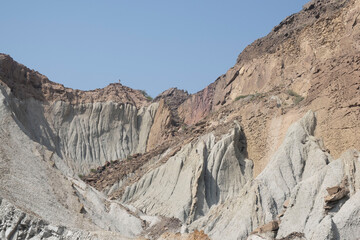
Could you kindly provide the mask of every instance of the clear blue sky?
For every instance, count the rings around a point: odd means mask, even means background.
[[[290,1],[286,0],[249,0],[245,1],[237,0],[145,0],[70,0],[53,1],[49,0],[22,0],[16,1],[10,0],[1,2],[0,27],[1,31],[0,44],[0,52],[9,54],[17,61],[48,76],[50,80],[61,83],[68,87],[85,90],[101,88],[120,79],[123,84],[136,89],[145,89],[152,97],[171,87],[177,87],[193,93],[202,89],[235,64],[237,56],[245,47],[256,39],[269,33],[271,29],[287,16],[300,10],[307,0]]]

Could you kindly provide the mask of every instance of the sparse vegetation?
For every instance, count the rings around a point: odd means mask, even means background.
[[[132,160],[133,158],[130,154],[128,157],[127,155],[127,160]]]
[[[304,101],[304,97],[303,97],[297,93],[290,89],[286,92],[289,94],[289,95],[295,97],[294,102],[295,105],[299,104],[303,99]]]
[[[187,130],[188,128],[189,127],[185,124],[184,123],[181,127],[181,129],[183,132]]]
[[[265,97],[267,95],[264,93],[258,93],[256,90],[256,93],[252,95],[253,98],[257,98],[256,99]]]
[[[243,99],[249,96],[253,96],[251,95],[241,95],[237,97],[236,96],[235,101],[241,100],[239,99]]]
[[[154,99],[144,90],[140,90],[142,94],[146,97],[147,100],[151,101]]]
[[[91,169],[91,171],[90,169],[91,173],[96,173],[98,171],[95,169]]]
[[[80,174],[78,174],[78,177],[81,179],[85,178],[84,177],[84,175]]]
[[[300,103],[304,98],[305,97],[300,96],[296,96],[294,102],[296,105]]]
[[[290,89],[286,92],[291,96],[299,96],[297,93]]]

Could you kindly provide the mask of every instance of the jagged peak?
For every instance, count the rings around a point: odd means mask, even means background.
[[[176,97],[186,98],[190,95],[189,94],[187,91],[180,89],[176,88],[171,88],[164,91],[157,96],[154,100],[154,101],[158,101],[163,98]]]

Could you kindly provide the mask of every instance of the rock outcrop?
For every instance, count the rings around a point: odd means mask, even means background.
[[[276,220],[278,214],[282,212],[285,200],[289,199],[289,204],[279,225],[277,238],[285,237],[293,233],[300,232],[308,239],[320,233],[316,232],[322,221],[325,221],[324,198],[327,192],[326,188],[340,183],[345,176],[355,179],[359,178],[359,172],[345,170],[347,165],[359,165],[358,152],[354,151],[345,158],[341,158],[335,161],[325,152],[321,148],[313,135],[316,123],[314,114],[310,112],[300,121],[291,126],[283,143],[268,165],[258,177],[248,183],[238,195],[211,209],[207,215],[191,224],[189,228],[205,228],[205,232],[213,239],[220,239],[225,235],[232,239],[246,239],[255,228]],[[351,236],[347,235],[350,227],[355,231],[360,231],[359,221],[351,215],[353,221],[351,227],[343,224],[339,227],[331,225],[329,229],[323,230],[322,234],[339,234],[340,239],[351,239]],[[333,213],[333,219],[340,213],[339,209],[345,212],[350,211],[345,209],[349,207],[356,212],[360,204],[350,206],[344,201],[339,203]],[[338,232],[331,233],[335,227]],[[323,236],[315,239],[327,239]],[[353,191],[357,192],[359,188]]]
[[[10,109],[19,124],[32,139],[45,146],[62,158],[73,171],[79,174],[88,173],[92,169],[105,164],[108,161],[126,158],[130,154],[145,152],[149,135],[154,119],[158,107],[158,103],[153,103],[148,106],[144,106],[139,109],[135,105],[119,102],[113,102],[111,97],[105,102],[92,102],[76,104],[66,101],[50,101],[44,102],[33,98],[21,99],[17,98],[16,88],[12,89],[7,86],[0,86],[5,97],[3,101]],[[12,81],[18,81],[17,78]]]
[[[130,89],[118,83],[92,91],[73,90],[52,82],[39,73],[16,62],[8,55],[0,54],[0,239],[7,239],[195,239],[356,239],[356,233],[360,232],[360,128],[359,33],[360,0],[314,0],[305,5],[302,11],[287,18],[272,30],[269,35],[254,42],[240,54],[235,65],[202,91],[191,95],[175,88],[165,91],[152,101],[141,91]]]
[[[193,124],[210,115],[222,110],[224,106],[231,105],[238,99],[255,99],[263,96],[268,96],[267,101],[273,96],[278,98],[276,108],[282,109],[278,117],[285,119],[294,119],[294,111],[288,111],[290,104],[303,110],[302,115],[308,110],[317,110],[319,124],[316,135],[323,138],[325,144],[334,157],[338,157],[350,147],[360,149],[359,140],[359,124],[355,123],[360,119],[359,110],[360,95],[359,76],[359,36],[360,30],[359,23],[359,0],[322,0],[309,2],[301,11],[288,17],[272,30],[267,36],[255,41],[240,54],[235,65],[213,83],[200,92],[193,95],[179,107],[179,114],[187,124]],[[254,162],[256,176],[264,169],[270,157],[267,153],[272,152],[272,143],[268,137],[274,135],[273,131],[253,137],[258,141],[249,140],[253,149],[249,149],[249,156]],[[274,128],[274,122],[279,121],[266,114],[269,119],[261,120],[259,115],[248,124],[258,121],[255,125],[264,124],[266,128]],[[249,104],[243,102],[243,106],[236,114],[243,116],[248,114],[247,104],[255,116],[259,106],[255,104]],[[249,129],[244,125],[244,132],[251,139],[255,130],[253,126]],[[285,135],[281,135],[279,144]],[[263,105],[259,109],[264,112]],[[228,107],[234,111],[233,106]],[[285,129],[291,124],[287,123]]]
[[[51,225],[49,222],[45,221],[37,216],[30,213],[27,213],[16,207],[5,199],[0,199],[0,239],[46,239],[83,240],[91,240],[108,239],[121,240],[128,239],[129,235],[123,235],[115,231],[108,231],[100,230],[96,231],[92,230],[87,231],[83,229],[69,228],[61,225],[57,226]],[[136,234],[136,225],[130,227]],[[127,216],[121,215],[117,217],[122,217],[122,221],[126,219]],[[141,223],[139,220],[138,229],[141,229]],[[130,236],[134,236],[132,233]]]
[[[236,126],[229,134],[222,136],[221,140],[216,141],[214,134],[211,133],[201,137],[186,145],[175,155],[168,160],[165,164],[149,172],[140,179],[134,185],[127,187],[122,198],[122,202],[132,205],[151,215],[161,215],[178,218],[184,222],[190,222],[206,214],[211,207],[222,202],[227,198],[233,196],[240,191],[242,187],[252,175],[252,162],[245,157],[244,152],[245,148],[240,127]],[[159,188],[160,184],[163,188]]]
[[[115,202],[110,202],[100,193],[80,181],[59,155],[30,138],[23,125],[19,123],[17,118],[7,101],[10,93],[1,88],[0,103],[0,139],[1,143],[0,150],[0,194],[1,198],[0,217],[1,238],[8,239],[28,239],[33,236],[42,237],[57,237],[61,235],[55,228],[64,230],[64,234],[69,234],[69,239],[74,239],[78,236],[84,239],[92,235],[88,232],[97,231],[103,232],[110,230],[118,233],[106,233],[102,235],[117,236],[119,240],[125,237],[133,237],[140,234],[143,230],[143,220],[120,204]]]
[[[158,146],[172,138],[176,135],[180,127],[184,127],[183,123],[179,116],[178,109],[181,104],[189,97],[188,93],[183,91],[176,88],[172,88],[162,93],[154,99],[155,102],[159,102],[159,107],[156,113],[155,120],[151,128],[147,145],[147,151],[153,150]]]

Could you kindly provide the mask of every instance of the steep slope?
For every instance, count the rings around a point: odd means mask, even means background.
[[[192,95],[177,89],[169,89],[150,102],[142,92],[117,84],[92,91],[72,90],[50,81],[44,76],[17,63],[7,55],[0,55],[0,203],[0,239],[118,239],[142,237],[153,239],[208,239],[243,239],[354,239],[354,233],[360,232],[359,206],[360,173],[359,141],[360,121],[359,28],[360,0],[316,0],[306,5],[302,11],[287,18],[267,36],[254,42],[241,53],[234,67],[199,93]]]
[[[179,128],[182,123],[181,119],[179,118],[177,108],[190,96],[187,92],[180,90],[176,88],[172,88],[165,91],[155,98],[154,101],[159,103],[158,111],[157,111],[153,125],[151,128],[147,145],[147,152],[155,148],[168,140],[172,138],[176,135]]]
[[[270,161],[268,165],[260,175],[244,187],[238,196],[228,200],[224,203],[212,208],[207,216],[193,223],[191,228],[204,228],[212,238],[217,239],[227,236],[231,239],[246,239],[254,229],[269,222],[279,220],[277,227],[263,232],[259,231],[254,233],[266,237],[276,237],[281,239],[295,233],[300,233],[306,239],[327,239],[326,235],[337,234],[336,239],[353,239],[349,231],[360,232],[360,226],[357,214],[351,215],[344,212],[358,212],[360,208],[359,203],[355,203],[359,189],[359,172],[355,170],[360,163],[359,152],[353,150],[348,152],[336,161],[322,149],[317,139],[312,136],[315,129],[316,120],[313,113],[309,112],[301,120],[290,127],[283,143]],[[324,207],[324,201],[327,194],[326,189],[340,184],[343,179],[349,179],[346,188],[352,189],[348,198],[345,194],[336,200],[329,213]],[[320,232],[320,227],[327,221],[332,221],[333,225],[325,225]],[[343,224],[349,221],[351,225]]]
[[[265,113],[267,120],[251,119],[251,114],[257,115],[256,110],[266,111],[255,103],[250,108],[245,106],[239,109],[237,114],[243,116],[242,121],[250,148],[249,155],[255,162],[255,175],[259,174],[265,167],[269,159],[268,153],[273,151],[271,146],[274,139],[280,143],[284,136],[281,126],[285,129],[299,116],[296,111],[290,111],[290,105],[299,105],[303,115],[308,110],[317,110],[319,124],[316,135],[324,137],[324,143],[334,156],[339,157],[341,153],[351,146],[359,149],[359,124],[355,124],[359,119],[360,86],[359,81],[359,36],[360,32],[359,21],[359,1],[353,0],[343,1],[331,0],[312,1],[305,6],[302,11],[287,18],[272,30],[269,35],[256,41],[246,48],[239,56],[236,64],[226,73],[202,91],[192,96],[179,107],[179,114],[187,124],[194,124],[210,114],[219,111],[227,105],[232,105],[235,100],[249,96],[269,96],[264,100],[276,102],[275,107],[282,109],[276,114]],[[261,121],[255,125],[264,125],[263,131],[256,131],[253,126],[254,121]],[[243,105],[250,105],[243,101]]]
[[[85,239],[92,234],[88,232],[99,231],[108,234],[103,230],[110,230],[119,232],[117,240],[137,235],[142,231],[142,220],[128,213],[126,209],[116,202],[108,202],[108,211],[106,205],[106,199],[100,194],[72,176],[71,172],[64,162],[56,153],[49,151],[46,147],[35,142],[27,135],[24,128],[18,122],[8,101],[10,90],[1,87],[0,102],[0,138],[1,142],[0,153],[1,158],[0,165],[0,239],[28,239],[34,236],[46,237],[71,234],[68,239],[74,239],[76,235],[81,236]],[[121,222],[115,221],[118,216],[122,216]]]
[[[278,238],[304,237],[308,239],[325,239],[331,235],[336,239],[352,239],[349,226],[344,222],[352,222],[353,229],[359,229],[357,216],[348,213],[358,211],[359,205],[342,204],[349,198],[356,202],[358,187],[348,196],[343,196],[332,204],[336,205],[332,213],[325,209],[326,188],[339,185],[344,178],[357,179],[356,166],[350,174],[346,168],[358,165],[358,151],[349,152],[347,159],[338,157],[349,148],[359,148],[360,92],[359,80],[358,41],[360,30],[357,23],[360,10],[360,1],[312,1],[299,13],[286,19],[267,36],[253,43],[241,53],[235,66],[199,93],[189,96],[177,109],[178,115],[185,124],[181,127],[183,147],[175,152],[169,159],[166,153],[152,158],[139,169],[117,179],[106,179],[106,185],[99,188],[109,192],[110,196],[136,206],[149,214],[159,214],[178,218],[189,225],[189,230],[202,229],[213,238],[245,239],[254,231],[250,238],[263,237],[274,238],[278,232]],[[211,143],[224,142],[225,133],[234,126],[234,119],[240,123],[246,146],[241,158],[233,152],[227,156],[223,150],[216,158],[225,160],[222,167],[232,180],[244,176],[244,171],[236,172],[237,165],[229,159],[246,159],[253,164],[253,174],[247,175],[241,184],[227,180],[222,181],[209,170],[205,171],[206,181],[202,182],[202,173],[208,164],[207,154],[213,151]],[[212,195],[210,188],[204,186],[213,183],[218,200],[211,203],[208,197]],[[293,202],[290,206],[282,207],[288,198]],[[300,224],[295,223],[299,214],[303,217]],[[305,118],[288,129],[295,122],[305,114]],[[221,192],[232,192],[222,199]],[[202,140],[206,147],[203,151],[199,144]],[[349,186],[356,185],[358,180],[354,180]],[[277,215],[285,222],[278,222]],[[314,114],[308,110],[316,111],[316,121]],[[207,140],[210,135],[216,140]],[[337,175],[331,173],[335,167]],[[293,208],[295,202],[301,204]],[[94,186],[101,186],[95,181]]]
[[[163,165],[146,174],[133,185],[127,187],[122,197],[123,202],[134,206],[151,215],[162,215],[179,218],[182,222],[190,222],[207,213],[208,209],[230,197],[237,193],[252,175],[252,162],[245,158],[243,151],[245,148],[241,140],[241,131],[238,125],[232,131],[232,132],[221,137],[221,140],[216,141],[214,134],[205,135],[186,145]]]
[[[18,122],[32,139],[47,147],[51,151],[56,152],[67,164],[73,170],[78,173],[87,173],[92,169],[104,164],[108,161],[126,158],[130,153],[145,152],[150,129],[158,106],[157,102],[151,105],[141,92],[125,87],[120,84],[112,84],[105,88],[87,92],[65,88],[61,85],[49,81],[46,77],[19,64],[6,55],[0,55],[0,78],[3,88],[9,88],[11,92],[7,100]]]
[[[313,78],[312,73],[317,70],[317,65],[333,57],[350,54],[356,56],[355,52],[359,50],[353,39],[357,34],[356,24],[357,14],[350,12],[357,9],[344,9],[355,3],[355,1],[346,1],[324,0],[322,1],[312,1],[306,5],[302,11],[288,17],[277,26],[265,37],[257,40],[250,45],[239,55],[236,65],[230,69],[213,83],[190,99],[186,101],[185,106],[191,106],[208,105],[208,107],[203,107],[205,115],[211,111],[231,102],[238,96],[252,94],[256,92],[263,93],[270,91],[277,87],[293,87],[294,91],[306,97],[310,83]],[[193,124],[201,119],[191,117],[189,112],[184,112],[185,122]],[[335,43],[339,41],[347,42],[347,46]],[[347,29],[349,36],[343,34]],[[346,52],[341,52],[342,48],[346,48]]]
[[[155,163],[161,162],[164,154],[148,163],[154,166],[149,168],[148,172],[132,184],[125,186],[125,190],[119,197],[124,204],[134,206],[147,214],[179,218],[184,224],[183,228],[192,231],[203,229],[213,239],[242,239],[273,238],[286,239],[293,235],[307,239],[326,239],[331,236],[336,239],[352,239],[351,231],[360,231],[359,217],[358,212],[360,208],[357,198],[360,187],[360,176],[359,172],[360,154],[357,150],[349,150],[337,161],[327,152],[321,140],[313,136],[317,125],[315,113],[309,111],[302,119],[290,126],[283,142],[261,174],[255,178],[252,175],[252,161],[246,158],[246,139],[238,125],[234,123],[235,127],[229,134],[218,135],[214,132],[200,136],[182,147],[175,155],[159,166]],[[121,188],[125,181],[120,181],[113,190]]]

